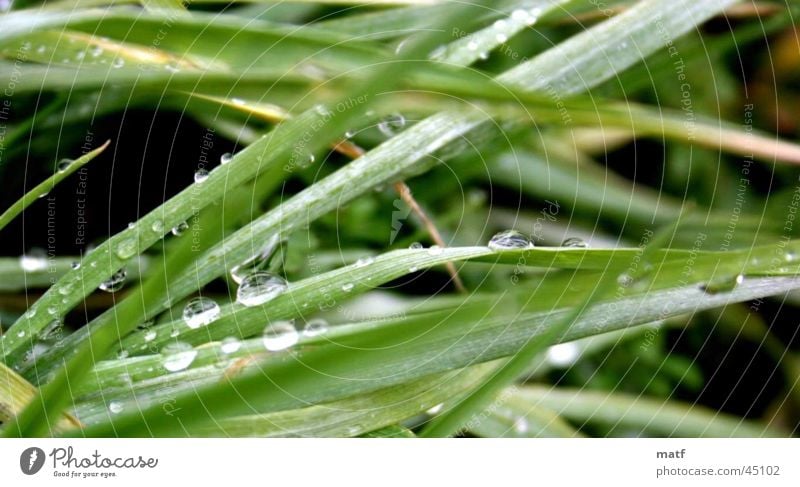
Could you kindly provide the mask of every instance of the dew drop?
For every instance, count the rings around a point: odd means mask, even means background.
[[[528,423],[526,419],[521,417],[516,420],[513,425],[513,430],[514,428],[515,433],[522,435],[527,433],[529,428]]]
[[[701,290],[707,294],[713,295],[716,294],[733,291],[736,287],[744,281],[744,276],[741,274],[733,276],[728,276],[718,279],[713,280],[701,286]]]
[[[440,403],[430,408],[426,411],[427,414],[432,416],[437,414],[441,412],[442,411],[444,407],[444,403]]]
[[[209,171],[203,168],[197,170],[194,174],[194,182],[199,184],[204,182],[208,179],[209,175]]]
[[[515,230],[507,230],[495,234],[490,240],[488,244],[488,248],[495,250],[518,249],[532,248],[534,246],[531,240],[523,234]]]
[[[144,342],[150,342],[156,339],[157,335],[156,331],[151,330],[151,331],[146,332],[143,337]]]
[[[327,332],[329,326],[327,322],[323,319],[312,319],[306,323],[303,329],[303,335],[307,337],[313,337],[318,336]]]
[[[151,226],[151,230],[157,233],[162,234],[163,234],[164,228],[164,223],[162,220],[158,219],[153,222]]]
[[[234,337],[227,337],[221,342],[220,349],[224,354],[231,354],[237,352],[241,348],[242,344],[240,340]]]
[[[181,235],[187,230],[188,230],[189,226],[186,222],[181,222],[176,226],[172,228],[171,233],[176,236],[180,236]]]
[[[402,114],[397,113],[390,115],[378,123],[378,128],[382,134],[388,137],[391,137],[395,135],[405,127],[406,123],[405,117]]]
[[[120,259],[127,260],[136,255],[138,248],[138,238],[129,238],[119,243],[116,249],[116,254]]]
[[[36,272],[41,271],[47,268],[47,256],[43,249],[36,248],[25,254],[20,257],[20,265],[24,272]]]
[[[246,101],[240,98],[232,98],[231,100],[233,104],[240,106],[242,106],[246,105]]]
[[[299,339],[299,335],[292,321],[280,321],[268,325],[264,330],[262,341],[265,348],[270,351],[278,351],[286,349],[297,343]]]
[[[112,63],[112,67],[117,69],[123,67],[125,63],[124,59],[120,58],[115,58],[113,62]]]
[[[183,370],[190,366],[198,354],[188,343],[180,342],[168,344],[162,351],[163,359],[163,365],[166,370],[171,372],[175,372]]]
[[[418,271],[418,267],[416,266],[412,266],[410,267],[409,268],[409,273],[413,273]]]
[[[444,252],[443,248],[437,245],[432,245],[432,246],[428,248],[428,254],[432,256],[440,255]]]
[[[626,288],[632,285],[634,281],[634,277],[629,274],[625,273],[619,275],[617,279],[617,283],[621,286]]]
[[[220,158],[220,163],[224,165],[225,164],[229,163],[233,158],[233,154],[229,152],[225,152],[227,153],[222,154]]]
[[[346,283],[341,286],[342,291],[347,292],[349,292],[353,290],[354,286],[354,284],[352,283]]]
[[[374,258],[370,256],[371,257],[367,257],[359,258],[355,263],[355,267],[359,268],[367,266],[373,263],[374,262]]]
[[[26,332],[24,330],[17,332],[17,337],[22,338],[26,335]]]
[[[573,342],[568,342],[566,343],[557,344],[548,348],[546,356],[549,363],[554,366],[559,367],[566,367],[575,363],[579,357],[580,351],[578,345]]]
[[[479,46],[477,42],[473,40],[472,40],[468,42],[467,47],[470,51],[477,51],[477,50]]]
[[[583,239],[576,237],[571,237],[564,240],[561,244],[562,247],[577,248],[588,248],[589,246]]]
[[[116,292],[120,290],[124,285],[127,275],[126,269],[120,269],[117,271],[105,281],[104,281],[99,285],[99,289],[108,292]]]
[[[241,283],[237,291],[237,301],[244,306],[256,306],[267,302],[284,292],[288,287],[286,281],[282,278],[266,272],[259,271],[248,275]]]
[[[212,299],[205,297],[196,297],[188,302],[184,308],[182,316],[184,321],[189,328],[196,329],[209,324],[214,321],[220,316],[221,310],[219,305]]]
[[[73,160],[64,158],[66,159],[61,159],[57,164],[57,171],[60,173],[67,171],[73,162]]]
[[[71,262],[71,269],[76,270],[80,268],[81,266],[80,262],[76,261],[72,261],[74,262]]]
[[[111,401],[108,406],[109,407],[109,411],[114,414],[118,414],[122,412],[124,408],[123,404],[119,402],[113,401]]]

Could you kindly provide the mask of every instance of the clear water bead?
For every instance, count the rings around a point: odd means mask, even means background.
[[[515,230],[507,230],[495,234],[490,240],[488,244],[488,248],[495,250],[522,249],[535,247],[530,239],[525,235]]]
[[[108,406],[110,412],[114,414],[118,414],[122,412],[124,408],[123,404],[119,402],[113,401],[111,401]]]
[[[388,137],[391,137],[395,135],[405,127],[406,123],[405,117],[402,114],[397,113],[390,115],[378,123],[378,127],[379,131]]]
[[[197,170],[194,174],[194,182],[199,184],[204,182],[208,179],[209,175],[209,171],[203,168]]]
[[[35,272],[45,270],[47,267],[47,254],[41,249],[32,249],[29,253],[21,255],[19,263],[24,272]]]
[[[184,321],[189,328],[196,329],[209,324],[214,321],[220,316],[221,310],[220,306],[212,299],[205,297],[196,297],[188,302],[184,308],[182,316]]]
[[[264,330],[262,341],[265,348],[269,351],[278,351],[286,349],[297,343],[299,339],[299,335],[292,321],[279,321],[268,325]]]
[[[163,365],[166,370],[171,372],[175,372],[183,370],[190,366],[198,354],[189,344],[182,342],[168,344],[162,351],[163,359]]]
[[[61,159],[57,164],[57,171],[61,173],[67,171],[73,162],[73,160],[65,158],[66,159]]]
[[[588,248],[589,246],[587,242],[580,238],[576,237],[571,237],[564,240],[561,244],[562,247],[577,248]]]
[[[224,165],[231,161],[233,159],[233,155],[229,152],[222,154],[220,158],[220,163]]]
[[[181,235],[187,230],[188,230],[189,226],[186,222],[182,222],[172,228],[171,233],[176,236],[180,236]]]
[[[285,291],[288,287],[286,281],[280,277],[266,272],[259,271],[251,274],[244,278],[237,291],[237,302],[245,306],[256,306],[267,302],[273,299]]]
[[[313,319],[308,321],[305,325],[303,329],[303,335],[307,337],[314,337],[323,334],[327,331],[329,326],[327,321],[323,319]]]
[[[240,340],[234,337],[228,337],[221,342],[220,349],[224,354],[229,354],[237,352],[241,348],[242,344]]]
[[[99,285],[99,289],[108,292],[116,292],[120,290],[124,285],[127,275],[126,269],[120,269],[114,273],[114,274],[104,281]]]

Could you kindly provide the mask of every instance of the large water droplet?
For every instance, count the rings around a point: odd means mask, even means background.
[[[240,340],[235,337],[226,337],[221,343],[220,347],[221,351],[225,354],[229,354],[237,352],[241,348],[242,344]]]
[[[73,162],[73,160],[65,158],[66,159],[61,159],[57,164],[57,171],[61,173],[67,171]]]
[[[247,276],[242,282],[237,291],[237,301],[244,306],[256,306],[267,302],[281,294],[287,289],[287,282],[282,278],[266,272],[256,272]]]
[[[423,245],[419,242],[414,242],[409,245],[409,249],[414,250],[418,250],[423,248]]]
[[[99,289],[108,292],[115,292],[120,290],[124,285],[127,275],[126,269],[120,269],[117,271],[105,281],[104,281],[99,285]]]
[[[281,321],[272,323],[265,328],[262,340],[265,348],[270,351],[278,351],[286,349],[297,343],[299,339],[299,335],[292,321]]]
[[[388,137],[391,137],[395,135],[405,127],[406,123],[406,119],[402,114],[397,113],[390,115],[378,123],[378,127],[379,131]]]
[[[41,271],[47,268],[47,256],[44,250],[36,248],[21,256],[19,261],[22,269],[26,272],[36,272]]]
[[[566,342],[568,343],[557,344],[548,348],[546,356],[549,363],[554,366],[559,367],[566,367],[575,363],[579,357],[580,353],[580,349],[576,343],[572,342]]]
[[[744,278],[742,274],[731,276],[727,276],[717,279],[715,279],[701,286],[701,290],[708,294],[716,294],[733,291],[737,286],[743,282]]]
[[[359,258],[355,263],[355,267],[359,268],[367,266],[373,263],[374,261],[374,257],[362,257],[364,258]]]
[[[121,259],[125,260],[129,259],[137,254],[138,246],[138,238],[130,238],[126,239],[119,243],[116,249],[116,255]]]
[[[208,179],[209,175],[209,171],[203,168],[199,168],[194,174],[194,182],[199,184],[204,182]]]
[[[151,226],[151,230],[159,234],[163,234],[164,228],[164,223],[162,220],[158,219],[153,222]]]
[[[205,326],[216,320],[220,316],[221,310],[219,305],[212,299],[205,297],[196,297],[188,302],[184,308],[183,313],[183,319],[187,326],[192,329],[196,329],[200,327]]]
[[[171,372],[175,372],[183,370],[190,366],[198,354],[189,344],[182,342],[168,344],[162,351],[163,359],[163,365],[165,369]]]
[[[182,222],[172,228],[171,233],[176,236],[180,236],[181,235],[187,230],[188,230],[189,226],[186,222]]]
[[[561,245],[562,247],[577,248],[588,248],[589,246],[583,239],[576,237],[571,237],[564,240]]]
[[[111,401],[108,406],[110,412],[114,414],[118,414],[122,412],[124,409],[124,405],[120,402],[115,401]]]
[[[522,233],[515,230],[507,230],[495,234],[490,240],[488,244],[488,248],[495,250],[520,249],[531,248],[534,246],[531,240]]]
[[[220,163],[224,165],[231,161],[233,158],[233,154],[232,154],[228,152],[221,155],[220,159]]]

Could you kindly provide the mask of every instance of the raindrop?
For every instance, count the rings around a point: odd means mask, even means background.
[[[476,51],[478,48],[479,47],[477,42],[473,40],[470,40],[467,45],[467,48],[471,51]]]
[[[91,56],[96,58],[102,55],[104,51],[103,51],[102,47],[98,46],[93,46],[89,51]]]
[[[355,267],[359,268],[367,266],[373,263],[375,259],[374,258],[374,257],[369,256],[371,257],[367,257],[359,258],[355,263]]]
[[[628,287],[632,285],[634,281],[634,277],[629,274],[625,273],[618,275],[617,282],[618,284],[623,287]]]
[[[168,345],[163,349],[162,354],[164,358],[163,367],[170,372],[176,372],[186,369],[194,360],[197,355],[197,351],[192,348],[189,344],[182,342],[176,342]]]
[[[17,332],[17,337],[22,338],[26,335],[26,332],[24,330]]]
[[[712,280],[712,281],[701,286],[702,291],[708,294],[716,294],[733,291],[737,286],[743,282],[744,278],[743,274],[739,274],[734,276],[728,276],[718,279]]]
[[[559,367],[566,367],[575,363],[579,357],[580,351],[578,345],[573,342],[566,342],[568,343],[557,344],[549,347],[546,355],[549,363],[554,366]]]
[[[428,254],[432,256],[434,256],[442,254],[444,250],[443,248],[437,245],[432,245],[432,246],[428,248]]]
[[[241,348],[242,344],[241,341],[234,337],[228,337],[223,340],[220,347],[221,351],[225,354],[229,354],[237,352]]]
[[[498,233],[493,236],[488,243],[488,247],[494,250],[519,249],[532,248],[534,245],[530,239],[522,233],[515,230],[507,230]]]
[[[203,168],[199,168],[194,174],[194,182],[199,184],[204,182],[208,179],[209,175],[209,171]]]
[[[352,283],[346,283],[341,286],[342,291],[347,292],[349,292],[353,290],[354,286],[354,284]]]
[[[115,58],[112,64],[113,69],[114,68],[119,68],[123,67],[125,63],[124,59],[120,58]]]
[[[256,272],[247,276],[242,282],[237,291],[237,301],[244,306],[256,306],[267,302],[284,292],[288,287],[286,281],[282,278],[266,272]]]
[[[162,220],[158,219],[153,222],[151,226],[152,231],[157,232],[155,233],[163,234],[164,228],[164,223]]]
[[[118,245],[116,250],[116,254],[120,259],[127,260],[136,255],[138,248],[138,239],[134,238],[130,238],[123,241]]]
[[[171,233],[176,236],[180,236],[181,235],[187,230],[188,230],[189,226],[186,222],[181,222],[176,226],[172,228]]]
[[[196,297],[188,302],[184,308],[182,317],[187,326],[192,329],[196,329],[209,324],[214,321],[220,316],[221,310],[219,305],[212,299],[205,297]]]
[[[63,323],[57,319],[52,321],[44,328],[38,333],[38,339],[45,341],[60,337],[63,327]]]
[[[73,160],[65,158],[66,159],[61,159],[57,164],[57,171],[61,173],[66,172],[73,162]]]
[[[265,348],[270,351],[278,351],[286,349],[292,346],[298,342],[299,335],[292,321],[281,321],[270,324],[265,328],[262,340]]]
[[[224,165],[231,161],[233,158],[233,154],[229,152],[225,152],[227,153],[222,154],[220,158],[220,163]]]
[[[423,245],[419,242],[412,242],[414,243],[410,244],[409,249],[416,250],[422,249],[423,247]]]
[[[157,335],[156,331],[151,330],[144,334],[143,339],[146,342],[150,342],[156,339]]]
[[[323,319],[312,319],[306,323],[303,329],[303,335],[309,337],[314,337],[322,334],[328,331],[328,323]]]
[[[126,269],[120,269],[114,273],[114,274],[104,281],[99,285],[99,289],[108,292],[116,292],[120,290],[124,285],[127,275]]]
[[[123,404],[119,402],[113,401],[111,401],[108,406],[109,407],[109,411],[114,414],[118,414],[122,412],[124,408]]]
[[[24,272],[34,272],[41,271],[47,268],[47,256],[43,249],[36,248],[25,254],[20,257],[20,265]]]
[[[242,106],[246,105],[246,104],[245,100],[238,98],[232,98],[231,100],[233,104],[240,106]]]
[[[444,407],[444,403],[440,403],[430,408],[426,411],[427,414],[432,416],[437,414],[441,412],[442,411]]]
[[[406,123],[405,117],[402,114],[396,113],[391,115],[390,115],[378,123],[378,128],[385,136],[390,137],[395,135],[405,127]]]
[[[71,269],[76,270],[80,268],[81,266],[80,262],[76,261],[72,261],[74,262],[71,262]]]
[[[561,244],[562,247],[577,248],[588,248],[589,246],[583,239],[576,237],[571,237],[564,240]]]
[[[410,267],[409,268],[409,272],[412,273],[419,271],[417,266],[412,266]]]
[[[528,433],[529,426],[527,421],[524,417],[520,417],[514,422],[513,426],[514,432],[521,435]]]
[[[131,229],[135,228],[136,224],[133,222],[129,222],[127,226],[128,229]]]

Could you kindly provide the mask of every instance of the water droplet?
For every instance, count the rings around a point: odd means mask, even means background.
[[[26,332],[24,330],[17,332],[17,337],[22,338],[26,335]]]
[[[58,314],[58,308],[54,306],[49,306],[47,309],[48,314],[49,314],[52,316],[54,316]]]
[[[241,106],[247,105],[246,104],[245,100],[238,98],[232,98],[231,100],[233,104]]]
[[[234,337],[226,337],[221,343],[220,347],[221,351],[225,354],[231,354],[237,352],[241,348],[242,344],[240,340]]]
[[[181,235],[187,230],[188,230],[189,226],[186,222],[181,222],[176,226],[172,228],[171,233],[176,236],[180,236]]]
[[[128,357],[129,355],[129,351],[127,350],[120,350],[116,357],[119,359],[124,359]]]
[[[36,272],[41,271],[47,268],[47,256],[43,249],[36,248],[25,254],[20,257],[20,267],[26,272]]]
[[[507,230],[495,234],[490,240],[488,244],[488,248],[495,250],[518,249],[532,248],[534,246],[531,240],[523,234],[515,230]]]
[[[233,154],[229,153],[231,152],[227,152],[223,154],[222,154],[220,158],[220,163],[224,165],[225,164],[229,163],[233,158]]]
[[[151,331],[146,332],[143,337],[144,342],[150,342],[156,339],[157,335],[157,332],[153,330],[149,330]]]
[[[303,329],[303,335],[309,337],[314,337],[322,334],[328,331],[328,323],[323,319],[312,319],[306,323]]]
[[[356,262],[354,266],[358,268],[367,266],[373,263],[375,259],[374,258],[370,256],[371,257],[367,257],[359,258]]]
[[[209,175],[209,171],[203,168],[199,168],[194,174],[194,182],[199,184],[204,182],[208,179]]]
[[[76,270],[80,268],[81,267],[81,263],[77,261],[73,261],[72,263],[71,261],[71,269]]]
[[[119,402],[113,401],[111,401],[108,406],[110,412],[114,414],[118,414],[122,412],[124,408],[123,404]]]
[[[627,273],[623,273],[618,276],[617,281],[618,284],[623,287],[628,287],[632,285],[634,281],[634,277]]]
[[[473,40],[470,40],[467,45],[467,48],[471,51],[477,51],[477,50],[479,46],[477,42]]]
[[[52,321],[44,328],[38,333],[38,339],[45,341],[57,338],[61,335],[63,328],[63,323],[58,319]]]
[[[182,342],[178,342],[174,343],[170,343],[163,349],[162,354],[164,358],[163,365],[166,370],[171,372],[175,372],[183,370],[190,366],[197,355],[197,351],[192,348],[189,344]]]
[[[102,47],[96,45],[92,47],[89,52],[91,56],[96,58],[102,55],[104,51],[103,51]]]
[[[120,58],[115,58],[112,64],[112,67],[115,68],[119,68],[123,67],[125,63],[124,59]]]
[[[272,274],[265,272],[257,272],[247,276],[240,285],[237,291],[237,301],[244,306],[256,306],[267,302],[284,292],[287,288],[287,284],[285,280]]]
[[[347,292],[349,292],[353,290],[354,286],[354,284],[352,283],[346,283],[341,286],[342,291]]]
[[[514,432],[521,435],[528,433],[529,426],[527,421],[524,417],[520,417],[514,422],[513,426]]]
[[[196,329],[200,327],[205,326],[216,320],[220,316],[221,310],[219,305],[212,299],[205,297],[196,297],[188,302],[184,308],[182,317],[187,326],[192,329]]]
[[[443,253],[444,249],[441,247],[437,245],[432,245],[432,246],[428,248],[428,254],[432,256],[440,255]]]
[[[265,348],[270,351],[278,351],[286,349],[297,343],[299,339],[299,335],[292,321],[280,321],[269,325],[265,328],[262,340]]]
[[[129,238],[119,243],[116,249],[116,255],[121,259],[125,260],[129,259],[137,254],[138,248],[138,238]]]
[[[508,41],[508,37],[506,34],[502,33],[498,33],[495,37],[497,42],[502,44]]]
[[[409,249],[416,250],[422,249],[423,247],[423,245],[419,242],[413,242],[413,243],[409,245]]]
[[[158,219],[153,222],[151,226],[152,231],[157,232],[155,233],[163,234],[164,228],[164,223],[162,220]]]
[[[66,159],[61,159],[57,164],[57,171],[61,173],[67,171],[73,162],[73,160],[64,158]]]
[[[711,295],[716,294],[733,291],[736,287],[744,281],[744,276],[741,274],[733,276],[727,276],[717,279],[715,279],[701,286],[701,290],[706,293]]]
[[[126,269],[120,269],[117,271],[105,281],[104,281],[99,285],[99,289],[108,292],[116,292],[120,290],[124,285],[127,275]]]
[[[571,237],[564,240],[561,244],[562,247],[577,248],[588,248],[589,246],[583,239],[576,237]]]
[[[557,344],[548,348],[546,356],[549,363],[554,366],[559,367],[566,367],[575,363],[579,357],[580,351],[578,345],[573,342],[566,342],[568,343]]]
[[[409,273],[413,273],[418,271],[418,267],[416,266],[412,266],[410,267],[409,268]]]
[[[440,403],[430,408],[426,411],[427,414],[432,416],[437,414],[441,412],[442,411],[444,407],[444,403]]]
[[[390,115],[380,122],[378,124],[378,128],[385,136],[390,137],[395,135],[405,127],[406,123],[405,117],[402,114],[397,113]]]
[[[133,222],[129,222],[127,226],[128,229],[131,229],[135,228],[136,224]]]

